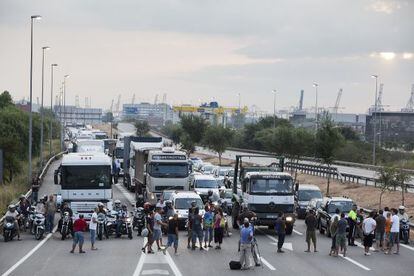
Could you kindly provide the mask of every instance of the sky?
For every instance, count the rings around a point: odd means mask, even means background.
[[[386,110],[398,110],[406,105],[414,79],[414,0],[146,0],[43,0],[0,0],[0,91],[8,90],[16,101],[29,96],[30,44],[30,16],[40,14],[42,19],[34,22],[34,35],[33,92],[34,102],[41,97],[41,76],[42,46],[51,46],[45,55],[45,103],[50,104],[50,63],[59,64],[55,71],[54,94],[58,93],[65,74],[70,75],[66,82],[67,104],[75,104],[75,96],[79,95],[81,107],[85,102],[85,97],[89,98],[93,107],[109,108],[112,100],[121,95],[121,103],[130,103],[134,93],[137,101],[153,102],[158,93],[159,102],[166,93],[167,103],[177,105],[217,101],[224,106],[238,106],[240,96],[241,105],[267,112],[273,112],[274,96],[272,91],[276,89],[276,109],[287,110],[298,106],[300,90],[305,90],[304,107],[310,109],[315,106],[315,89],[312,84],[318,82],[318,105],[329,108],[334,106],[339,88],[343,89],[339,111],[345,113],[365,113],[375,98],[375,80],[370,75],[379,75],[378,82],[384,84],[382,104]]]

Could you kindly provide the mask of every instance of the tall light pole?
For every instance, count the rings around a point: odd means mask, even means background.
[[[274,116],[273,124],[273,128],[276,128],[276,90],[274,90],[276,89],[272,90],[274,96],[273,103],[273,118]]]
[[[44,134],[44,129],[43,125],[44,119],[44,114],[43,110],[44,106],[44,69],[45,55],[45,51],[51,48],[47,46],[43,46],[45,47],[42,47],[42,84],[41,93],[41,107],[40,111],[41,115],[41,126],[40,149],[40,167],[44,166],[43,165],[43,152]]]
[[[59,65],[57,64],[51,64],[51,81],[50,104],[51,113],[53,116],[54,111],[53,110],[53,68]],[[53,127],[52,123],[53,119],[52,117],[50,120],[50,125],[49,142],[49,153],[51,156],[52,152],[52,137]]]
[[[372,164],[375,165],[376,165],[376,133],[377,115],[377,102],[378,84],[378,75],[373,75],[370,77],[375,78],[375,100],[374,104],[373,123],[373,140],[372,159]]]
[[[319,87],[318,83],[315,83],[314,81],[313,85],[315,88],[315,129],[317,132],[318,128],[318,85]]]
[[[61,137],[62,149],[64,149],[64,131],[66,119],[66,78],[70,77],[68,76],[70,75],[64,75],[64,79],[62,84],[63,100],[63,112],[62,127],[62,133]]]
[[[31,18],[31,46],[30,67],[30,93],[29,114],[29,150],[29,154],[28,158],[29,160],[28,177],[28,181],[29,185],[31,183],[32,175],[32,123],[32,96],[33,80],[32,76],[33,72],[33,24],[34,20],[38,20],[41,19],[41,15],[32,15]]]

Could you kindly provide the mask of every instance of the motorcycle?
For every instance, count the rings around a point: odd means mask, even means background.
[[[36,239],[39,240],[43,237],[45,230],[45,216],[41,213],[34,213],[34,219],[32,224],[32,228],[31,232],[34,234]]]
[[[133,218],[132,229],[135,229],[136,227],[138,234],[138,236],[140,236],[142,231],[145,226],[145,215],[144,208],[140,207],[139,207],[135,209],[134,217]]]
[[[104,233],[106,233],[106,215],[103,213],[98,213],[97,220],[97,236],[99,240],[102,240]]]
[[[13,240],[13,239],[17,234],[17,230],[15,227],[15,221],[14,217],[10,216],[9,216],[5,218],[5,222],[3,228],[4,243],[5,242],[7,242]]]
[[[132,239],[132,230],[133,232],[132,225],[132,221],[131,217],[124,217],[122,218],[121,219],[121,225],[119,233],[119,235],[127,235],[129,239]]]
[[[117,212],[112,210],[113,211],[108,212],[105,219],[105,228],[104,226],[105,237],[108,239],[111,234],[116,232],[117,218],[116,220],[117,214]]]
[[[405,243],[406,244],[410,243],[409,242],[410,227],[409,222],[408,220],[404,218],[400,222],[400,227],[401,241]]]
[[[60,229],[61,237],[62,241],[63,239],[64,241],[68,234],[70,234],[72,231],[72,224],[71,219],[69,215],[69,212],[64,212],[64,216],[62,218],[62,224]]]

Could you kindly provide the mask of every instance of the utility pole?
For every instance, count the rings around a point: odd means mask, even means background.
[[[315,132],[317,132],[318,128],[318,83],[313,83],[313,85],[315,88]]]
[[[41,133],[40,142],[40,166],[42,169],[43,165],[43,153],[44,135],[44,126],[43,128],[44,120],[44,74],[44,70],[45,54],[45,50],[47,50],[51,48],[47,46],[44,47],[42,47],[42,73],[41,92],[41,107],[40,111],[41,115]]]
[[[276,90],[274,90],[276,89],[272,90],[274,96],[273,103],[273,118],[274,116],[273,124],[273,128],[276,128]]]
[[[53,137],[52,134],[53,130],[53,126],[52,122],[54,118],[53,117],[54,112],[53,107],[53,68],[59,65],[57,64],[51,64],[51,90],[50,94],[51,98],[50,99],[50,106],[52,118],[50,120],[50,125],[49,142],[49,154],[51,157],[52,153],[52,141]]]

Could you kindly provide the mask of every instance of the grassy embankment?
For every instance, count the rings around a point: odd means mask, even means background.
[[[28,161],[26,160],[20,162],[21,172],[15,175],[13,179],[12,183],[4,184],[0,186],[0,218],[7,211],[7,207],[10,203],[15,202],[18,198],[20,194],[24,194],[31,188],[27,181],[28,173]],[[33,172],[37,172],[40,171],[40,156],[33,157],[32,164]],[[52,156],[60,151],[60,143],[59,139],[55,139],[57,140],[53,140],[53,151]],[[44,146],[44,163],[46,163],[51,156],[49,156],[49,143],[47,142]]]

